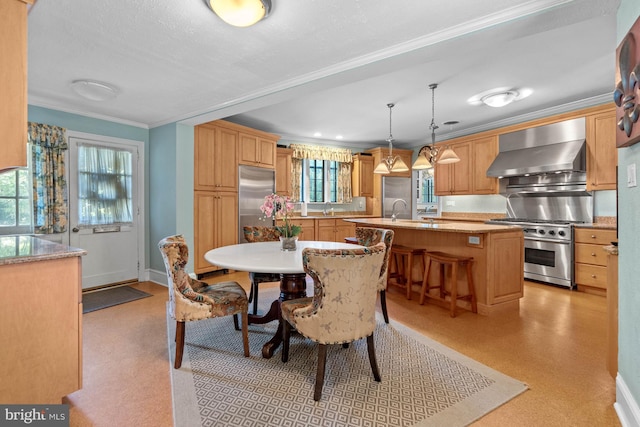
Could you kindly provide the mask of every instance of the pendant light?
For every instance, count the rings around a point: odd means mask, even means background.
[[[391,103],[387,104],[387,106],[389,109],[389,136],[386,140],[389,144],[389,153],[387,157],[383,158],[374,170],[374,173],[381,174],[388,174],[392,172],[404,172],[409,171],[409,169],[405,162],[398,156],[393,156],[392,150],[393,148],[392,146],[394,139],[392,135],[392,109],[395,104]]]
[[[460,159],[448,145],[438,159],[439,149],[440,148],[435,146],[435,131],[439,128],[435,122],[435,90],[438,85],[436,84],[430,84],[429,87],[432,92],[432,119],[429,127],[431,131],[431,144],[421,147],[416,160],[412,166],[412,169],[421,170],[433,168],[436,162],[443,164],[455,163],[460,161]]]

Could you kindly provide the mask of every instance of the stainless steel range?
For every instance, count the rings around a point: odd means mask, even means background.
[[[507,197],[507,217],[487,221],[496,224],[513,224],[524,228],[524,278],[574,288],[573,258],[574,248],[573,225],[593,222],[593,201],[591,193],[586,191],[584,119],[568,121],[500,136],[500,153],[486,175],[500,177],[501,193]]]

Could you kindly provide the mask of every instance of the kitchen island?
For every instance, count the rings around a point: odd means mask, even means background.
[[[31,236],[17,236],[0,236],[0,272],[3,281],[0,293],[0,341],[4,347],[0,357],[0,401],[4,404],[60,404],[63,397],[82,387],[82,326],[81,258],[87,251],[62,245]]]
[[[438,251],[463,256],[474,257],[472,271],[479,314],[488,315],[496,311],[506,309],[519,309],[519,299],[523,296],[524,274],[524,237],[522,228],[515,226],[486,224],[456,221],[446,222],[403,220],[393,221],[387,218],[345,219],[361,227],[372,227],[393,229],[395,234],[393,244],[416,248],[423,248],[429,251]],[[439,268],[431,268],[429,284],[439,283]],[[468,291],[465,277],[459,277],[458,289],[462,295]],[[465,301],[458,301],[458,306],[469,309],[469,303]],[[422,276],[423,272],[414,271],[415,277]],[[413,292],[419,292],[418,288],[414,286]]]

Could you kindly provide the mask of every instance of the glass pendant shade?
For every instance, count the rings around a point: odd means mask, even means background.
[[[446,146],[440,157],[437,161],[438,163],[445,164],[455,163],[460,161],[460,159],[455,153],[449,146]]]
[[[384,160],[377,165],[373,172],[377,174],[389,174],[390,172],[389,168]]]
[[[271,9],[271,0],[205,0],[211,9],[224,21],[230,25],[240,27],[247,27],[255,24],[267,16]]]
[[[431,169],[433,166],[426,156],[422,154],[419,154],[416,160],[412,165],[412,169],[417,170]]]
[[[387,174],[393,172],[404,172],[409,171],[409,169],[405,162],[398,156],[393,157],[389,156],[381,161],[374,170],[373,172],[379,174]]]

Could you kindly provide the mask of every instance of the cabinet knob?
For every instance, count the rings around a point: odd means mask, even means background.
[[[597,277],[595,276],[597,275],[593,274],[590,276],[595,279]]]
[[[591,253],[591,256],[595,257],[597,255],[595,253]]]
[[[591,235],[591,238],[594,239],[597,237],[595,235]]]

